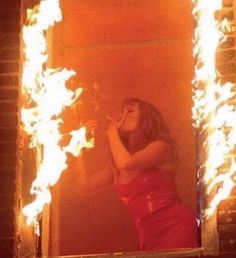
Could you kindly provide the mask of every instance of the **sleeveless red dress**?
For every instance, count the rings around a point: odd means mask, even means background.
[[[140,246],[140,250],[156,250],[163,249],[184,248],[197,247],[197,223],[195,213],[189,208],[179,201],[172,178],[167,172],[156,170],[142,172],[130,182],[127,184],[117,184],[116,188],[118,195],[122,201],[127,207],[133,219],[138,231]]]

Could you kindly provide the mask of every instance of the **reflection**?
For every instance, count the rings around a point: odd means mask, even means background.
[[[53,197],[50,214],[49,255],[67,255],[129,251],[135,251],[141,248],[156,248],[156,242],[145,244],[154,234],[165,235],[156,231],[154,226],[147,225],[150,219],[150,223],[155,223],[158,208],[174,200],[167,215],[170,222],[178,218],[172,217],[171,210],[187,216],[194,232],[191,209],[196,210],[195,145],[194,131],[191,124],[191,81],[193,77],[192,39],[192,26],[191,5],[189,0],[168,1],[164,0],[123,0],[119,1],[103,0],[62,0],[63,21],[54,27],[52,36],[53,66],[71,68],[78,73],[70,82],[70,88],[74,90],[79,84],[85,89],[79,101],[72,109],[64,111],[64,124],[62,130],[63,134],[82,125],[90,126],[90,132],[95,131],[95,147],[90,150],[84,150],[82,156],[76,158],[69,156],[68,169],[63,172],[59,182],[53,189]],[[163,144],[167,157],[162,157],[164,161],[161,168],[151,164],[147,169],[142,167],[126,173],[116,173],[115,159],[117,155],[112,156],[110,140],[116,129],[107,116],[116,118],[121,106],[125,106],[118,124],[124,122],[126,117],[139,115],[139,103],[128,102],[124,104],[120,102],[130,96],[134,96],[142,100],[146,100],[156,106],[168,123],[170,134],[175,140],[172,145],[172,138],[167,134]],[[122,143],[132,154],[141,149],[156,138],[156,130],[151,131],[151,136],[143,138],[141,128],[149,128],[149,119],[134,133],[129,133],[136,125],[137,120],[130,119],[118,131],[118,137],[121,137]],[[140,191],[144,191],[137,199],[126,195],[132,190]],[[168,227],[164,208],[160,216],[164,221],[160,228]],[[161,198],[156,198],[156,183],[162,188]],[[116,197],[126,198],[131,197],[131,201],[127,206]],[[178,166],[176,169],[173,152],[176,148],[178,155]],[[148,182],[143,189],[138,187],[147,175]],[[150,213],[148,219],[137,225],[137,220]],[[172,184],[173,173],[175,174],[176,192]],[[177,194],[184,204],[177,203]],[[195,244],[186,243],[177,245],[190,246]],[[135,110],[128,113],[129,105]],[[129,207],[134,205],[138,201],[138,207]],[[143,238],[140,247],[139,236]],[[194,243],[196,235],[192,235]],[[140,210],[130,210],[132,208]]]

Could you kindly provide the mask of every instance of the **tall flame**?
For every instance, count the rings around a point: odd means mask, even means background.
[[[218,73],[215,62],[217,49],[220,43],[226,39],[225,32],[231,32],[230,22],[225,18],[220,21],[215,19],[216,12],[222,10],[222,0],[193,0],[193,14],[196,21],[196,26],[194,34],[194,45],[193,54],[196,59],[194,84],[193,91],[193,99],[194,105],[192,110],[194,122],[194,126],[200,130],[200,134],[206,137],[203,147],[205,150],[201,164],[200,171],[204,171],[204,183],[206,184],[207,192],[210,195],[213,191],[217,191],[206,210],[204,215],[210,216],[214,213],[219,203],[224,199],[230,195],[232,189],[236,183],[236,165],[235,158],[231,155],[236,143],[236,106],[231,100],[235,97],[234,84],[229,82],[223,83],[218,79]],[[223,167],[226,167],[226,171],[223,171]]]
[[[45,34],[49,27],[54,25],[55,22],[61,21],[62,17],[59,0],[42,0],[39,5],[27,11],[28,25],[23,26],[24,55],[24,59],[22,81],[22,92],[26,98],[25,105],[22,109],[21,115],[23,128],[31,137],[30,147],[37,150],[38,157],[37,176],[32,185],[30,193],[35,196],[35,200],[23,208],[23,212],[27,217],[27,225],[33,224],[37,234],[39,234],[39,225],[38,221],[45,205],[51,202],[50,186],[53,186],[58,180],[62,172],[67,167],[66,163],[67,159],[66,152],[71,152],[74,156],[78,156],[82,148],[87,147],[89,148],[93,146],[93,139],[87,141],[85,128],[71,132],[71,140],[68,146],[62,148],[59,144],[61,137],[59,128],[63,121],[59,116],[63,109],[75,102],[82,92],[82,88],[79,88],[74,92],[66,88],[66,81],[76,74],[74,71],[65,69],[47,69],[45,68],[48,57],[47,52],[47,46]]]

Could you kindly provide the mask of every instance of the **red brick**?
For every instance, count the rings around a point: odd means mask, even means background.
[[[235,44],[235,38],[233,37],[227,37],[226,40],[221,43],[220,46],[221,49],[233,48]]]
[[[19,93],[20,92],[16,89],[0,89],[0,101],[3,100],[17,100]]]
[[[236,224],[236,208],[235,210],[223,211],[219,211],[218,214],[218,224]]]
[[[230,21],[232,21],[234,17],[233,12],[233,10],[228,8],[227,9],[223,9],[219,11],[216,12],[215,16],[217,20],[222,20],[226,18],[227,19]]]
[[[235,51],[231,50],[227,50],[229,51],[221,51],[217,53],[216,58],[216,62],[220,63],[224,63],[231,62],[233,59],[234,61],[235,55]]]
[[[236,240],[221,240],[220,243],[220,252],[235,252],[236,255]],[[234,257],[236,257],[235,255]]]
[[[18,119],[17,115],[6,115],[0,114],[0,128],[15,128],[17,127]]]
[[[219,225],[218,230],[219,234],[219,238],[222,239],[236,239],[236,224],[231,224],[227,225]]]
[[[15,258],[16,256],[13,256],[13,252],[14,251],[10,250],[5,252],[4,251],[0,251],[0,258],[13,258],[14,257]]]
[[[7,207],[5,206],[10,207],[14,207],[15,203],[15,195],[11,193],[7,193],[5,194],[6,193],[0,195],[0,208]],[[13,218],[11,219],[9,218],[8,220],[4,220],[10,222],[11,222]]]
[[[235,83],[235,76],[233,75],[231,76],[219,76],[220,80],[223,84],[228,82]]]
[[[220,65],[218,63],[217,68],[217,69],[220,73],[220,74],[225,76],[235,73],[235,64],[233,61],[232,63]]]
[[[215,258],[235,258],[236,253],[234,252],[236,251],[231,251],[233,252],[228,253],[230,252],[226,253],[222,253],[217,256],[214,257]],[[204,256],[204,258],[213,258],[212,256],[210,257],[207,256],[207,257]]]
[[[221,202],[218,207],[219,210],[235,210],[236,204],[236,197],[232,196],[229,197],[222,201]]]
[[[16,141],[17,137],[17,130],[15,129],[0,129],[0,142],[9,142]]]
[[[10,180],[15,181],[16,175],[17,173],[16,168],[6,168],[4,169],[0,169],[0,176],[1,180]]]
[[[0,220],[0,226],[13,225],[16,223],[13,221],[8,221]]]
[[[1,8],[0,11],[0,21],[3,25],[3,26],[10,21],[14,20],[16,22],[20,21],[20,10],[19,6],[18,9],[16,4],[14,7],[9,9]]]
[[[233,7],[233,0],[223,0],[222,2],[224,7]]]
[[[7,3],[7,5],[5,1],[0,1],[0,9],[5,10],[9,10],[14,9],[18,6],[20,9],[21,1],[22,0],[8,0]]]
[[[1,180],[0,185],[1,192],[5,193],[10,192],[14,193],[16,190],[16,185],[15,180]]]
[[[0,206],[1,210],[0,209],[1,214],[1,219],[7,221],[14,221],[15,216],[15,212],[14,212],[13,208],[5,207],[4,209],[1,204],[1,208]]]
[[[17,153],[17,143],[15,142],[13,143],[0,143],[0,155],[13,155]]]
[[[13,237],[15,234],[15,225],[13,224],[10,224],[6,225],[0,225],[0,238],[5,237]]]
[[[0,60],[6,61],[19,60],[20,55],[19,50],[20,49],[12,49],[10,50],[2,50],[0,53]]]
[[[3,23],[1,27],[0,25],[1,31],[3,33],[20,33],[21,27],[21,26],[17,20],[16,21],[12,20],[14,21],[10,21],[4,24]]]
[[[18,108],[17,103],[16,101],[3,101],[5,102],[0,102],[0,113],[14,113],[14,114],[16,113]]]
[[[12,250],[14,246],[14,239],[12,238],[0,238],[0,248],[1,252],[7,251],[8,250]]]
[[[17,33],[12,33],[10,34],[2,34],[0,38],[0,49],[3,49],[11,47],[18,48],[19,48],[20,44],[20,35]]]
[[[1,62],[0,65],[0,73],[15,73],[19,72],[19,63],[17,62]]]
[[[0,155],[0,168],[14,168],[16,166],[17,162],[17,157],[15,155],[9,156]]]
[[[18,86],[19,84],[19,77],[15,75],[4,75],[0,74],[0,86]],[[1,98],[2,94],[0,91],[0,96]]]

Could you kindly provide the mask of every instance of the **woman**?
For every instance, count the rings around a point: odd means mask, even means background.
[[[113,121],[107,132],[109,142],[114,164],[117,169],[114,176],[118,195],[122,201],[127,207],[133,219],[138,231],[141,250],[152,250],[178,248],[197,247],[197,227],[196,218],[194,212],[179,201],[174,184],[174,176],[176,168],[176,153],[174,141],[170,137],[168,129],[159,111],[151,104],[136,98],[131,98],[124,101],[121,116],[118,121]],[[100,183],[102,181],[100,176]]]

